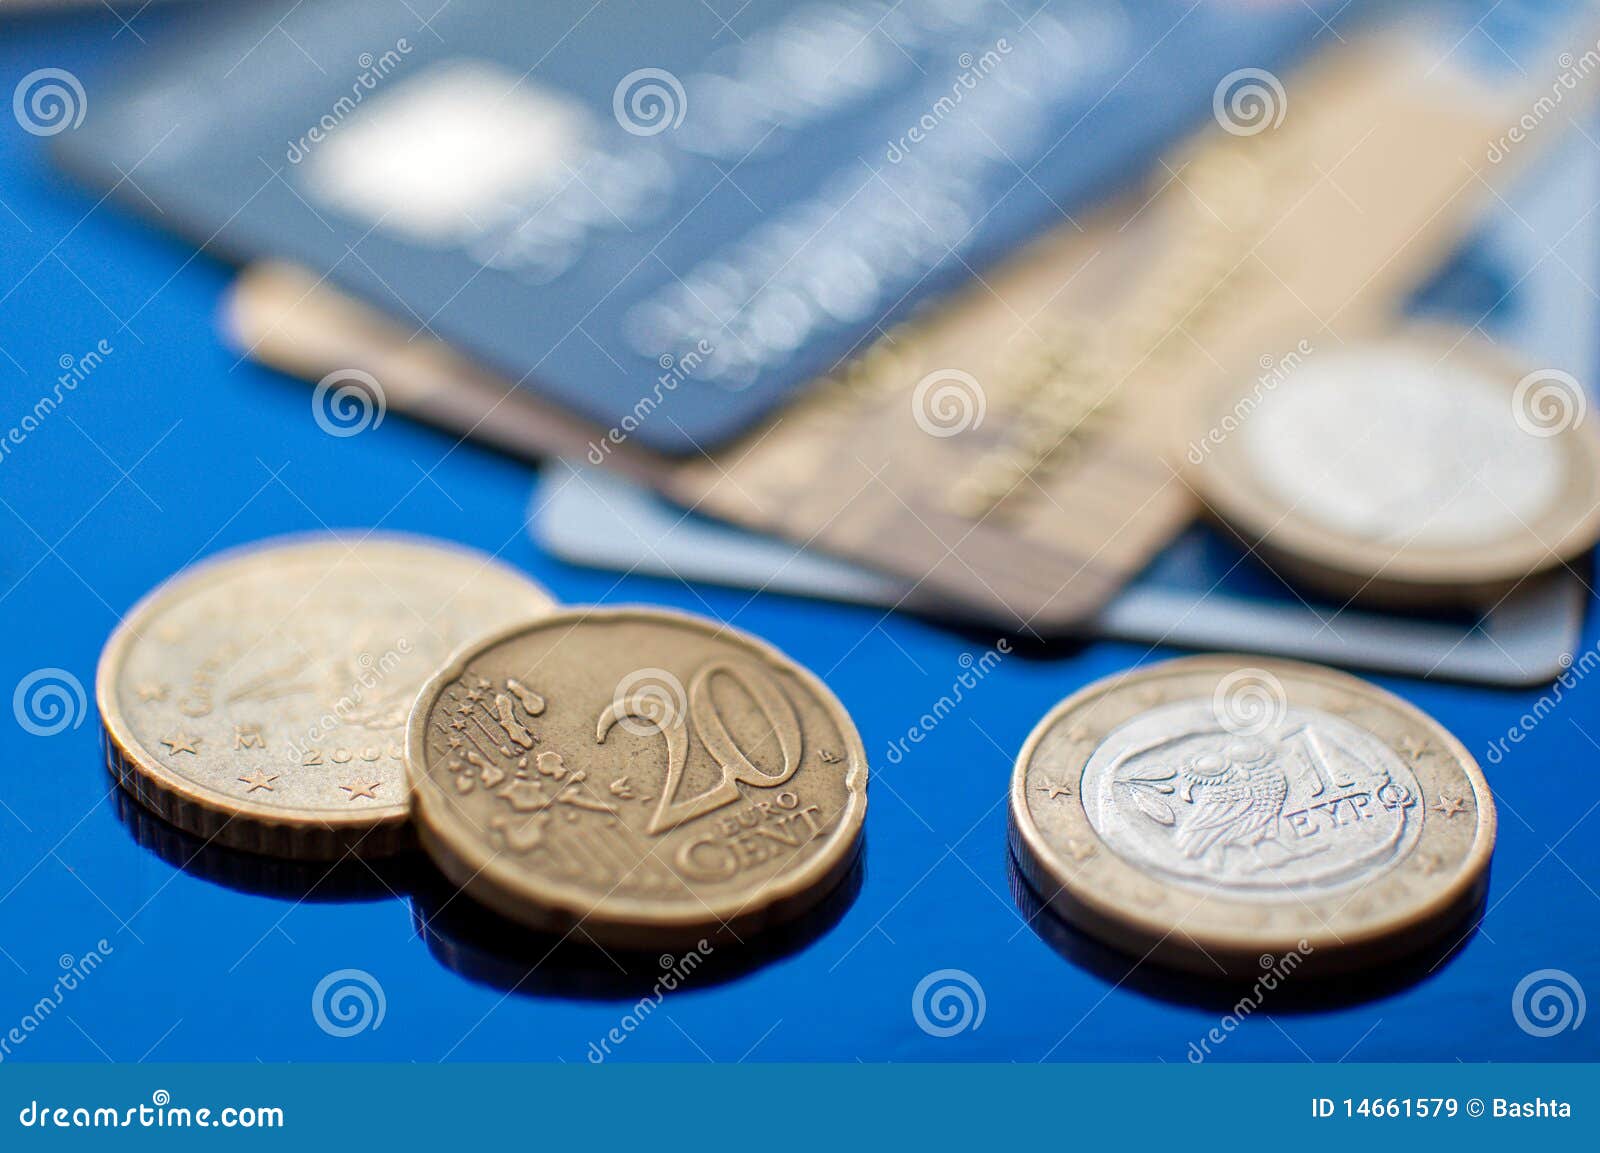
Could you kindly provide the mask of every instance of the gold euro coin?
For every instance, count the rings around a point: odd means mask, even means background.
[[[1319,666],[1228,655],[1177,659],[1104,679],[1065,699],[1037,725],[1017,759],[1010,796],[1010,841],[1019,870],[1046,906],[1072,925],[1131,955],[1222,978],[1304,966],[1327,972],[1388,962],[1431,945],[1452,943],[1485,891],[1496,826],[1493,801],[1483,775],[1463,746],[1428,715],[1372,684]]]
[[[108,642],[98,666],[96,690],[109,767],[120,784],[153,812],[191,833],[232,847],[295,859],[384,855],[410,842],[403,748],[406,716],[420,686],[462,643],[549,610],[555,602],[539,585],[480,553],[402,536],[339,537],[319,534],[286,538],[226,553],[184,571],[154,590],[129,613]]]
[[[727,627],[680,613],[646,608],[565,610],[504,632],[458,654],[425,686],[409,719],[407,758],[420,840],[447,876],[480,902],[537,930],[584,933],[598,943],[661,949],[725,935],[737,937],[798,915],[825,897],[854,861],[866,805],[866,753],[848,714],[820,680],[768,645]]]
[[[1232,386],[1187,454],[1201,495],[1211,511],[1287,577],[1334,595],[1400,605],[1491,603],[1525,577],[1577,556],[1600,537],[1600,434],[1581,384],[1565,372],[1519,364],[1481,338],[1419,324],[1375,340],[1322,351],[1304,345],[1242,389]]]

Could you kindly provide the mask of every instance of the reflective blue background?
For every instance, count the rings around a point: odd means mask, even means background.
[[[216,339],[213,316],[229,271],[58,177],[35,140],[0,115],[0,434],[52,389],[59,359],[110,342],[107,361],[0,464],[0,701],[35,668],[65,668],[90,691],[100,647],[121,613],[158,581],[197,557],[272,534],[338,525],[431,533],[500,554],[571,602],[651,602],[707,613],[769,639],[824,677],[854,715],[874,764],[866,867],[859,894],[838,919],[764,964],[720,966],[669,999],[615,1050],[622,1059],[1115,1059],[1180,1061],[1223,1011],[1183,988],[1150,985],[1112,958],[1067,959],[1019,916],[1006,871],[1004,801],[1013,755],[1037,719],[1060,697],[1100,675],[1167,654],[1117,644],[1006,660],[900,765],[882,754],[994,638],[962,636],[879,612],[576,570],[539,555],[523,533],[530,470],[396,417],[353,439],[329,438],[312,422],[307,388],[236,360]],[[39,738],[0,713],[0,1034],[52,988],[62,958],[110,944],[107,961],[12,1051],[9,1059],[582,1059],[640,994],[597,957],[557,958],[512,994],[500,987],[545,949],[482,917],[449,927],[450,941],[418,935],[412,894],[432,891],[426,868],[328,880],[306,901],[290,896],[299,878],[247,876],[234,858],[180,863],[192,848],[124,819],[100,760],[93,707],[76,728]],[[1218,1059],[1559,1059],[1600,1056],[1600,1020],[1546,1040],[1527,1036],[1511,1018],[1511,990],[1529,971],[1554,966],[1600,992],[1600,685],[1581,683],[1490,776],[1501,808],[1500,836],[1484,927],[1432,975],[1343,1005],[1268,1004],[1215,1049]],[[155,39],[166,18],[146,13],[130,32],[102,10],[65,24],[22,22],[0,35],[0,93],[46,62],[90,78],[136,35]],[[1479,754],[1540,696],[1388,679],[1383,683],[1439,717]],[[328,971],[353,967],[373,973],[387,997],[382,1027],[345,1040],[325,1035],[310,1014],[311,991]],[[966,970],[986,992],[982,1026],[946,1040],[925,1035],[912,1018],[911,991],[930,970]],[[628,960],[647,988],[655,960]]]

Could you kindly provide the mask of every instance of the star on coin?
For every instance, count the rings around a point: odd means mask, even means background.
[[[1075,861],[1082,862],[1093,856],[1096,851],[1095,845],[1089,842],[1072,839],[1067,841],[1066,846],[1067,850]]]
[[[141,702],[160,701],[165,700],[168,690],[165,684],[150,683],[142,683],[136,687],[136,692]]]
[[[1441,793],[1439,797],[1439,802],[1435,807],[1435,811],[1439,812],[1446,818],[1451,818],[1457,813],[1462,812],[1465,807],[1463,800]]]
[[[1059,781],[1053,784],[1044,781],[1037,789],[1037,791],[1047,794],[1047,799],[1054,800],[1063,797],[1073,796],[1071,787],[1064,781]]]
[[[171,736],[160,741],[166,746],[173,755],[186,752],[192,755],[198,755],[197,746],[203,742],[202,738],[186,734],[181,728]]]
[[[262,789],[273,791],[272,782],[279,778],[276,774],[270,775],[258,768],[249,776],[239,776],[237,780],[248,785],[247,794]]]
[[[360,798],[376,799],[376,792],[380,786],[380,781],[371,781],[366,783],[344,784],[338,786],[348,793],[351,801]]]
[[[1417,761],[1426,752],[1428,747],[1426,743],[1407,733],[1398,743],[1399,748],[1413,761]]]

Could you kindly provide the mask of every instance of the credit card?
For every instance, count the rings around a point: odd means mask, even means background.
[[[1542,98],[1563,88],[1563,68],[1594,43],[1592,5],[1574,19],[1570,6],[1516,12],[1516,35],[1491,26],[1499,15],[1487,3],[1465,29],[1408,16],[1398,26],[1329,48],[1294,75],[1257,82],[1275,125],[1245,129],[1223,114],[1208,136],[1164,161],[1151,195],[1109,206],[1078,234],[1049,237],[909,333],[890,333],[825,389],[711,460],[690,461],[674,471],[662,491],[682,506],[853,559],[968,607],[1002,628],[1051,634],[1082,626],[1193,517],[1194,497],[1183,476],[1185,445],[1196,433],[1192,401],[1242,379],[1290,371],[1298,360],[1383,327],[1489,206],[1508,196],[1514,177],[1584,104],[1581,82],[1539,132],[1519,129]],[[1496,32],[1523,53],[1524,68],[1485,64],[1464,47]]]
[[[1083,630],[1088,635],[1199,648],[1235,648],[1378,670],[1507,685],[1531,684],[1558,676],[1580,641],[1586,588],[1570,571],[1528,585],[1479,618],[1409,619],[1302,599],[1220,534],[1195,526],[1181,536]],[[1408,304],[1409,315],[1472,328],[1521,358],[1585,382],[1600,379],[1600,297],[1587,289],[1600,234],[1593,205],[1600,192],[1600,153],[1589,142],[1595,130],[1567,131],[1555,151],[1517,182],[1466,242]],[[530,531],[543,548],[575,564],[887,607],[921,608],[906,581],[683,511],[636,482],[577,463],[553,462],[542,474],[530,506]]]
[[[1568,665],[1581,638],[1587,590],[1576,574],[1562,570],[1525,584],[1480,617],[1407,618],[1307,600],[1282,587],[1211,528],[1196,526],[1186,531],[1142,574],[1085,625],[1078,635],[1209,650],[1250,651],[1373,670],[1497,685],[1525,685],[1550,681]],[[737,586],[757,591],[819,597],[898,610],[939,611],[906,581],[683,511],[641,485],[587,464],[556,460],[544,466],[530,504],[529,529],[542,548],[572,563],[643,575]]]
[[[559,452],[623,468],[694,507],[901,575],[917,607],[940,604],[1008,626],[1053,633],[1079,626],[1193,514],[1192,498],[1154,442],[1181,423],[1184,395],[1171,382],[1223,372],[1221,345],[1195,312],[1172,331],[1182,357],[1166,371],[1120,382],[1125,398],[1114,413],[1081,410],[1082,396],[1068,389],[1015,399],[1013,357],[1066,300],[1085,316],[1139,284],[1171,281],[1174,218],[1199,179],[1189,152],[1168,163],[1166,186],[1150,202],[1108,209],[1080,235],[1064,228],[923,324],[919,341],[886,341],[749,440],[699,462],[674,465],[639,447],[639,420],[673,419],[666,408],[589,436],[527,410],[514,422],[527,433],[498,436],[527,452]],[[1249,250],[1256,281],[1276,281],[1288,324],[1247,291],[1251,322],[1222,340],[1262,348],[1248,371],[1273,371],[1316,340],[1335,343],[1381,324],[1485,204],[1498,204],[1516,168],[1555,139],[1582,99],[1574,94],[1540,134],[1518,128],[1565,43],[1583,47],[1568,6],[1502,6],[1474,23],[1474,5],[1446,5],[1462,22],[1440,25],[1433,5],[1426,21],[1339,48],[1282,91],[1295,110],[1311,104],[1309,134],[1334,128],[1357,142],[1345,150],[1318,139],[1278,166],[1317,175],[1311,190],[1269,203],[1272,245]],[[1025,455],[1043,403],[1078,407],[1090,432],[1090,452],[1067,452],[1067,468],[1030,469],[1002,508],[973,517],[950,502],[999,440],[1014,455]],[[437,346],[426,357],[435,367],[407,377],[434,400],[415,409],[462,433],[493,428],[520,398]],[[262,359],[314,376],[295,362],[296,324],[320,325],[316,278],[278,288],[279,304],[300,302],[289,320],[249,305],[262,278],[252,273],[236,295],[234,333]],[[1251,325],[1265,317],[1301,336],[1268,344]],[[985,381],[963,368],[986,356],[992,356],[997,376]],[[1338,282],[1355,278],[1363,260],[1378,267],[1343,298]],[[966,413],[966,427],[941,426],[939,417]],[[1503,54],[1508,45],[1524,58],[1521,66]],[[1226,190],[1227,173],[1209,176]]]
[[[1020,10],[1005,0],[886,0],[857,4],[749,0],[724,17],[712,5],[455,0],[424,18],[404,0],[286,1],[230,8],[96,97],[86,123],[57,141],[64,162],[225,255],[290,260],[393,315],[412,335],[444,338],[520,386],[608,429],[633,418],[640,403],[661,400],[662,362],[694,369],[670,374],[670,418],[638,422],[637,443],[680,455],[714,448],[913,310],[1145,170],[1155,153],[1209,114],[1217,78],[1241,69],[1279,69],[1323,32],[1327,14],[1350,26],[1349,0],[1051,1]]]

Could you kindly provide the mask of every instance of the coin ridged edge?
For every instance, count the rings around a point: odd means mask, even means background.
[[[419,840],[441,872],[473,899],[536,930],[554,932],[582,931],[599,943],[627,947],[668,947],[708,937],[752,933],[795,919],[823,900],[853,867],[859,854],[867,802],[868,768],[865,747],[851,715],[821,678],[772,644],[736,628],[680,611],[641,605],[564,609],[464,645],[424,684],[412,706],[406,727],[405,764]],[[426,722],[435,699],[480,655],[533,629],[594,621],[620,621],[631,617],[680,623],[714,636],[726,633],[786,666],[844,721],[839,731],[849,750],[849,766],[843,778],[849,802],[817,856],[797,873],[767,887],[757,899],[705,903],[701,908],[663,912],[641,898],[603,898],[598,903],[558,883],[529,884],[496,863],[501,854],[478,841],[462,846],[439,835],[433,808],[448,798],[426,774]],[[537,899],[518,891],[527,887],[540,889]]]
[[[299,823],[238,818],[206,806],[177,791],[165,788],[130,762],[103,728],[102,740],[106,769],[118,785],[146,810],[180,830],[216,844],[261,855],[294,860],[336,860],[348,855],[364,857],[389,856],[414,847],[416,842],[407,814],[392,816],[365,826],[321,827]]]
[[[1486,894],[1498,820],[1491,791],[1479,765],[1457,738],[1426,712],[1377,685],[1337,670],[1305,662],[1223,653],[1176,658],[1112,674],[1085,685],[1051,708],[1030,732],[1014,764],[1008,800],[1008,844],[1017,868],[1047,911],[1094,937],[1134,955],[1144,955],[1172,966],[1217,977],[1219,963],[1229,976],[1259,974],[1259,956],[1264,950],[1283,949],[1307,940],[1316,972],[1343,972],[1420,953],[1461,922]],[[1472,789],[1478,819],[1468,853],[1449,884],[1407,913],[1337,936],[1321,929],[1289,939],[1268,933],[1253,938],[1242,932],[1232,940],[1187,931],[1182,925],[1145,915],[1142,910],[1105,901],[1069,876],[1071,871],[1044,839],[1027,806],[1027,768],[1038,746],[1061,718],[1091,699],[1158,672],[1221,671],[1243,666],[1328,679],[1380,706],[1394,708],[1429,732],[1462,770]],[[1166,884],[1115,853],[1096,833],[1096,839],[1121,865],[1159,884]]]

